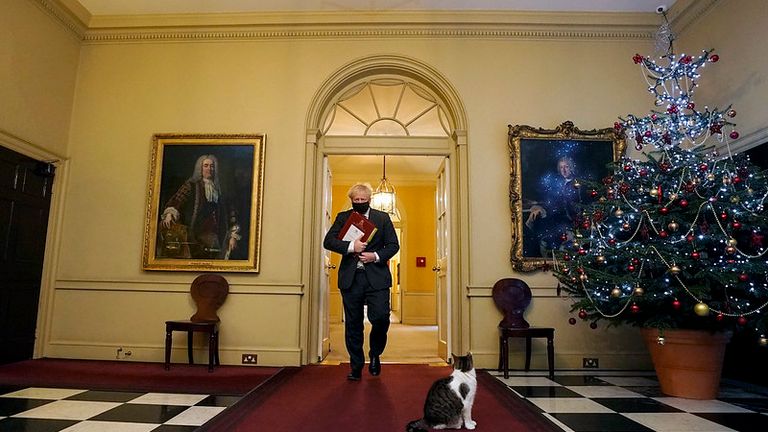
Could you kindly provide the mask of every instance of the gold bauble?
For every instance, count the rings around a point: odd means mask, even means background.
[[[697,303],[694,307],[694,311],[698,316],[702,316],[703,317],[709,315],[710,311],[710,309],[708,305],[704,303],[700,302],[701,303]]]
[[[731,179],[729,175],[724,175],[722,179],[722,181],[724,185],[728,185],[731,184]]]
[[[650,196],[655,197],[659,196],[658,195],[658,189],[654,188],[653,188],[649,190],[649,192]]]
[[[678,194],[673,192],[669,194],[669,199],[673,201],[676,200],[679,196]]]
[[[759,345],[763,347],[768,346],[768,338],[764,337],[766,336],[761,336],[759,339]]]
[[[731,203],[733,203],[735,204],[740,202],[740,197],[736,195],[735,195],[730,198]]]
[[[581,274],[579,277],[581,281],[587,281],[588,278],[586,274]]]
[[[725,248],[725,252],[730,255],[735,254],[736,250],[736,248],[732,246],[729,246]]]
[[[728,244],[735,247],[738,243],[737,239],[731,238],[728,240]]]
[[[715,175],[713,173],[709,173],[706,177],[708,181],[714,181],[715,179]]]
[[[579,188],[581,187],[581,183],[577,180],[574,180],[572,184],[573,188]]]
[[[674,275],[675,275],[681,272],[681,268],[674,264],[670,267],[669,272]]]
[[[614,213],[616,217],[620,217],[623,216],[624,213],[622,209],[620,208],[618,208]]]
[[[605,256],[600,255],[596,257],[596,262],[599,264],[604,264],[606,260]]]
[[[611,291],[611,296],[617,298],[621,296],[622,292],[620,288],[616,287],[614,287]]]
[[[676,232],[679,228],[679,224],[674,221],[673,221],[668,224],[669,231]]]
[[[645,293],[643,288],[639,286],[636,286],[633,291],[634,295],[638,296],[642,296]]]

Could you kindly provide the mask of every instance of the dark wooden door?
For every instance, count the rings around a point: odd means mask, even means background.
[[[43,165],[32,159],[0,146],[0,363],[7,363],[32,358],[35,341],[37,316],[47,228],[51,198],[52,176],[47,176],[38,169]]]

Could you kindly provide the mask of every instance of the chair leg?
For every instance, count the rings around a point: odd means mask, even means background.
[[[217,335],[215,330],[211,330],[209,337],[209,351],[208,368],[208,372],[213,372],[213,367],[214,363],[216,346],[217,340]]]
[[[219,332],[217,331],[216,330],[215,339],[214,361],[214,366],[220,366],[219,349]]]
[[[531,355],[531,337],[527,335],[526,340],[526,354],[525,367],[525,371],[529,371],[530,369]]]
[[[509,378],[509,355],[508,338],[502,335],[501,342],[501,353],[502,359],[501,357],[503,368],[504,378]]]
[[[193,331],[188,331],[187,340],[187,344],[188,360],[189,364],[194,364],[193,353]]]
[[[554,354],[553,337],[547,337],[547,351],[549,371],[549,378],[554,381]]]
[[[165,370],[169,370],[170,366],[171,349],[172,341],[172,330],[168,329],[166,330],[165,345],[165,362],[164,366]]]

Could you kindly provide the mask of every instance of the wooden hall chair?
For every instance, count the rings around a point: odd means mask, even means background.
[[[530,371],[531,347],[531,338],[547,338],[547,354],[549,378],[554,380],[554,328],[548,327],[531,327],[523,317],[523,313],[530,303],[532,295],[529,287],[524,281],[514,278],[505,278],[496,282],[493,287],[492,296],[496,305],[504,314],[504,318],[499,325],[499,372],[503,371],[504,378],[509,378],[509,338],[519,338],[524,337],[526,341],[525,371]]]
[[[193,333],[199,332],[208,334],[209,346],[208,371],[212,372],[215,366],[220,364],[218,351],[219,341],[219,326],[220,320],[216,313],[224,302],[229,292],[229,284],[223,276],[216,274],[202,274],[193,280],[190,290],[192,297],[196,304],[197,310],[189,320],[172,320],[166,321],[165,353],[165,370],[170,369],[170,363],[173,331],[187,331],[187,351],[189,364],[194,364],[193,355]]]

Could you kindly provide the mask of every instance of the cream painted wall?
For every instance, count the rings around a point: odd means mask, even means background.
[[[733,118],[741,137],[732,143],[733,148],[739,150],[750,148],[768,141],[768,126],[766,126],[766,97],[768,97],[768,56],[764,55],[765,51],[761,45],[768,34],[764,26],[768,19],[768,4],[760,0],[723,0],[697,21],[695,25],[682,34],[677,46],[677,52],[697,54],[704,49],[715,49],[715,53],[721,56],[719,62],[707,66],[701,70],[700,86],[697,90],[695,97],[697,105],[724,108],[730,104],[737,112],[737,116]]]
[[[511,242],[507,124],[523,124],[551,128],[569,119],[581,128],[608,127],[620,114],[646,112],[652,103],[631,55],[652,51],[650,40],[454,38],[414,38],[384,37],[376,39],[267,37],[242,40],[121,41],[84,44],[81,50],[68,151],[71,158],[68,180],[62,184],[66,198],[60,224],[49,326],[42,341],[43,356],[112,359],[117,346],[132,350],[135,360],[162,361],[163,320],[191,316],[188,288],[194,273],[143,272],[140,268],[151,138],[153,133],[258,132],[267,134],[261,270],[260,274],[227,274],[233,288],[220,314],[222,321],[221,362],[237,365],[243,352],[256,352],[264,365],[297,365],[306,357],[306,292],[302,246],[306,241],[300,228],[311,209],[304,209],[304,172],[305,118],[313,97],[326,79],[347,63],[367,56],[386,53],[411,57],[429,65],[451,83],[463,101],[467,122],[469,244],[461,246],[468,262],[467,286],[454,287],[469,311],[460,324],[470,333],[469,348],[477,355],[479,367],[496,367],[498,351],[496,327],[501,318],[490,297],[491,285],[501,277],[521,277],[533,287],[535,299],[526,316],[533,323],[556,327],[557,368],[581,368],[581,357],[600,357],[602,367],[631,368],[651,366],[635,328],[599,329],[567,325],[569,300],[554,296],[555,279],[546,274],[515,274],[508,259]],[[763,128],[759,116],[746,117],[745,131]],[[28,24],[44,33],[50,30],[40,15]],[[734,71],[734,82],[751,82],[747,70]],[[741,26],[733,26],[733,32],[722,32],[723,41],[735,40]],[[41,125],[24,123],[16,129],[34,131]],[[539,351],[533,365],[542,366]],[[724,10],[717,6],[708,16]],[[732,12],[737,23],[740,9]],[[755,87],[764,92],[764,82]]]
[[[33,3],[28,0],[3,0],[0,4],[0,102],[0,142],[7,146],[14,144],[6,141],[19,141],[17,150],[33,157],[66,158],[67,147],[80,47],[79,40],[60,22],[44,13]]]

